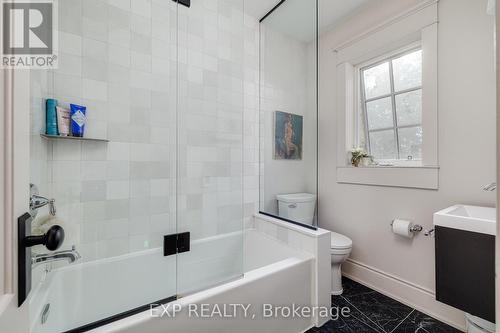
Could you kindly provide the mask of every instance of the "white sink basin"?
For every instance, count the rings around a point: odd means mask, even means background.
[[[439,226],[456,229],[492,235],[496,235],[496,208],[474,206],[462,205],[455,205],[435,213],[433,219],[435,226]]]

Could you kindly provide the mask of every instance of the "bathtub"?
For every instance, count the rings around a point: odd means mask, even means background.
[[[314,298],[314,256],[306,252],[293,249],[284,243],[260,231],[251,229],[244,232],[244,258],[238,258],[230,249],[240,249],[243,233],[233,233],[192,242],[192,250],[200,253],[189,257],[197,259],[183,260],[181,255],[164,258],[160,254],[161,249],[153,249],[113,258],[62,267],[50,272],[43,282],[34,287],[30,300],[31,331],[37,333],[50,333],[66,331],[127,310],[163,297],[177,294],[183,296],[155,309],[151,308],[130,316],[93,329],[92,332],[142,333],[187,332],[303,332],[314,325],[314,317],[310,315],[292,318],[274,307],[281,305],[300,305],[311,306]],[[240,312],[230,316],[224,312],[224,318],[219,318],[219,313],[215,313],[215,320],[209,320],[200,312],[203,306],[214,308],[217,304],[235,307],[239,305],[247,307],[246,313]],[[192,292],[202,281],[204,286],[220,281],[226,277],[228,282],[197,292]],[[130,289],[130,281],[144,280],[143,270],[151,271],[147,281],[143,281],[135,288]],[[178,310],[173,318],[160,310],[166,308]],[[50,311],[42,323],[42,317],[46,304],[50,304]],[[101,295],[119,295],[126,292],[127,297],[123,299],[119,297],[106,298]],[[199,316],[192,310],[199,305]],[[235,272],[241,272],[245,274],[230,275]],[[204,269],[204,264],[211,268]],[[209,261],[203,260],[204,255]]]

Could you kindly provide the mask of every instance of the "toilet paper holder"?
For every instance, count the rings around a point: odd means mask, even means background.
[[[418,233],[424,231],[424,235],[426,236],[430,236],[432,237],[434,233],[434,229],[428,230],[424,230],[423,226],[422,226],[418,224],[413,225],[413,223],[410,228],[410,232],[414,233]],[[391,228],[392,228],[394,221],[393,219],[390,224]]]

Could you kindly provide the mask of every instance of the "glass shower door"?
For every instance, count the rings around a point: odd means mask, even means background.
[[[178,3],[178,126],[177,227],[179,233],[190,232],[191,250],[177,255],[177,289],[180,296],[241,277],[243,273],[243,174],[242,170],[243,140],[243,77],[244,39],[243,0],[207,0],[203,1],[191,1],[190,8]]]
[[[177,233],[177,62],[177,3],[173,1],[86,1],[62,0],[58,3],[59,31],[59,68],[52,70],[31,70],[31,128],[30,181],[38,186],[40,195],[55,199],[57,218],[50,217],[46,208],[41,208],[33,222],[32,234],[45,232],[51,224],[61,224],[67,237],[59,251],[69,251],[68,259],[77,258],[74,262],[59,261],[33,265],[32,288],[28,300],[32,332],[62,332],[83,327],[96,327],[109,320],[116,320],[133,312],[149,310],[149,304],[170,299],[177,295],[177,255],[163,256],[163,236]],[[84,138],[60,137],[45,137],[45,105],[48,98],[57,100],[58,106],[70,110],[70,103],[86,106],[87,121]],[[42,247],[33,248],[33,256],[55,254]]]
[[[75,329],[89,329],[149,308],[150,304],[162,302],[240,277],[243,273],[243,69],[244,47],[243,0],[216,0],[192,1],[189,8],[175,1],[58,1],[59,41],[59,68],[52,70],[31,70],[31,182],[37,185],[41,195],[55,199],[57,218],[50,217],[46,208],[40,209],[33,223],[32,234],[44,233],[52,223],[64,227],[66,238],[61,248],[69,260],[33,265],[32,289],[28,300],[32,332],[63,332]],[[84,138],[45,136],[45,108],[47,99],[56,99],[59,107],[70,109],[72,104],[87,106]],[[190,233],[189,251],[181,253],[174,243],[173,255],[165,255],[165,236]],[[44,248],[33,248],[33,255],[55,255]]]

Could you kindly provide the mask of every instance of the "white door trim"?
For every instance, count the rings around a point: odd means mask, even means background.
[[[0,331],[21,332],[29,332],[28,306],[26,301],[20,309],[17,305],[17,217],[28,211],[30,170],[30,134],[30,70],[0,70],[0,95],[1,99],[0,106],[0,141],[0,184],[2,188],[0,192],[0,216],[2,220],[0,227]]]
[[[6,306],[6,299],[11,297],[9,296],[14,293],[14,250],[13,237],[14,235],[12,218],[13,216],[13,176],[12,172],[13,168],[13,70],[2,70],[1,76],[2,94],[2,116],[0,120],[2,132],[2,141],[0,145],[0,150],[2,158],[0,177],[0,182],[3,190],[0,194],[0,211],[2,212],[3,226],[0,234],[2,238],[2,247],[0,251],[1,256],[0,260],[0,270],[2,274],[0,277],[1,286],[0,293],[0,304]],[[0,308],[0,313],[2,312],[2,308]]]

